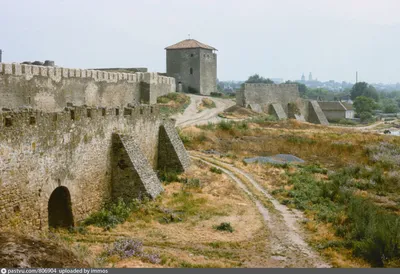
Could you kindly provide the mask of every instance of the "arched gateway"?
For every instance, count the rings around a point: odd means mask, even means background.
[[[49,200],[48,205],[48,221],[49,227],[54,228],[68,228],[74,226],[70,194],[68,188],[61,186],[55,189],[52,193]]]

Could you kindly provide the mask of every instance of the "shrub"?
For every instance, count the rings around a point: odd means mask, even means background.
[[[246,121],[242,121],[237,123],[236,124],[236,128],[240,130],[246,130],[250,127],[248,127],[248,123]]]
[[[222,170],[218,168],[214,167],[211,167],[210,170],[211,172],[219,174],[222,174]]]
[[[370,200],[354,195],[351,188],[355,186],[361,186],[369,188],[375,188],[386,187],[390,181],[389,177],[394,181],[390,183],[398,186],[398,179],[393,179],[397,174],[385,176],[379,167],[372,168],[356,166],[343,169],[329,176],[329,181],[317,181],[311,173],[319,172],[319,166],[308,166],[294,173],[289,173],[289,182],[294,187],[288,191],[282,188],[273,192],[274,196],[286,193],[287,198],[282,201],[287,204],[293,204],[299,209],[316,213],[317,220],[334,224],[337,235],[343,237],[346,247],[352,248],[355,255],[363,258],[375,266],[387,266],[397,262],[400,257],[400,216],[388,212],[376,205]],[[332,244],[320,246],[325,249]],[[342,244],[334,243],[334,247]]]
[[[174,182],[178,182],[180,180],[177,172],[168,171],[170,172],[164,171],[166,172],[161,172],[159,175],[161,181],[168,183]]]
[[[359,197],[353,197],[347,210],[348,220],[345,226],[347,227],[341,229],[340,232],[346,239],[352,241],[352,245],[354,249],[354,254],[358,256],[362,257],[371,262],[373,266],[381,267],[388,263],[391,260],[400,258],[400,217],[396,215],[390,214],[385,212],[370,201]]]
[[[115,242],[114,243],[111,248],[106,251],[106,255],[110,257],[116,255],[123,259],[125,258],[136,257],[154,264],[159,264],[161,261],[160,256],[156,254],[147,253],[143,251],[143,243],[139,240],[130,239],[124,238],[125,239],[120,239]]]
[[[215,97],[222,97],[223,94],[218,92],[212,92],[211,91],[210,96]]]
[[[364,112],[360,113],[360,120],[362,123],[366,123],[371,122],[373,121],[373,117],[371,113],[369,112]]]
[[[369,157],[369,160],[373,163],[378,164],[385,168],[400,167],[400,146],[393,144],[385,142],[382,142],[376,145],[371,145],[366,147],[366,152]]]
[[[220,225],[216,226],[214,226],[215,229],[219,231],[227,231],[231,233],[234,231],[230,223],[226,222],[221,223]]]
[[[201,188],[202,186],[200,179],[196,178],[189,178],[191,179],[187,179],[183,181],[185,187],[188,188]]]
[[[190,143],[192,141],[191,137],[184,133],[180,130],[178,130],[178,134],[183,143],[186,144]]]
[[[222,130],[231,130],[233,127],[233,123],[232,121],[228,121],[222,120],[221,122],[217,124],[218,128]]]
[[[92,225],[109,229],[116,227],[119,224],[124,222],[129,217],[131,213],[138,205],[139,201],[135,200],[130,204],[125,203],[121,197],[117,202],[110,204],[98,212],[92,214],[85,220],[81,223],[86,226],[88,225]]]

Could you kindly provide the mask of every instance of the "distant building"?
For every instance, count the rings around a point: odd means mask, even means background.
[[[217,92],[217,56],[215,52],[217,49],[193,39],[187,39],[166,48],[167,75],[175,78],[178,91],[208,95],[212,92]]]
[[[301,79],[302,82],[305,82],[305,76],[303,72]]]
[[[341,119],[353,119],[354,117],[354,112],[353,105],[348,103],[337,101],[320,101],[317,103],[321,106],[320,107],[324,113],[328,121],[337,121]]]
[[[309,79],[307,80],[311,82],[312,81],[313,81],[312,75],[311,71],[309,74]]]

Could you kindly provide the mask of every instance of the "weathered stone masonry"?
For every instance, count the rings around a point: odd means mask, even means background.
[[[105,107],[123,107],[129,104],[136,105],[141,103],[150,104],[155,104],[158,97],[176,91],[175,79],[170,77],[161,76],[156,73],[116,73],[93,70],[70,69],[66,68],[28,65],[14,63],[12,64],[0,63],[0,108],[18,108],[22,106],[29,106],[33,108],[45,111],[59,111],[63,109],[68,102],[78,106]]]
[[[129,199],[144,194],[153,197],[163,191],[153,170],[171,168],[170,163],[185,168],[189,165],[189,160],[184,149],[177,140],[177,132],[169,128],[167,136],[161,129],[170,125],[160,117],[157,106],[142,106],[130,108],[104,108],[70,107],[61,112],[50,113],[36,110],[27,109],[23,111],[5,111],[0,114],[0,226],[7,226],[12,219],[17,218],[27,225],[37,228],[47,228],[49,213],[52,217],[67,216],[64,222],[79,221],[103,206],[105,202],[122,195],[116,180],[121,173],[125,176],[121,183],[125,183],[130,187],[123,189]],[[52,201],[70,200],[72,208],[72,215],[67,212],[61,212],[59,206],[49,212]],[[159,155],[165,155],[166,148],[169,152],[170,161],[166,161]],[[171,145],[180,150],[176,154],[170,152]],[[49,220],[55,224],[61,220]],[[122,170],[112,168],[118,165]]]
[[[237,105],[248,108],[251,108],[253,111],[269,113],[279,119],[285,119],[289,118],[304,121],[308,121],[313,123],[326,125],[329,124],[324,114],[317,103],[311,100],[305,100],[300,97],[297,84],[274,84],[252,83],[246,83],[243,90],[238,91],[236,94],[236,99]]]

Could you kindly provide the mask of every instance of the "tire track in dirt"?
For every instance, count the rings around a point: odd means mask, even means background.
[[[261,214],[270,232],[270,239],[271,259],[279,261],[282,267],[308,267],[327,268],[331,266],[324,261],[305,241],[299,228],[297,221],[302,218],[302,213],[296,210],[290,210],[285,206],[281,204],[254,180],[252,176],[244,171],[229,164],[224,163],[212,158],[193,154],[191,157],[202,162],[220,169],[232,179],[255,203],[257,208]],[[239,176],[243,178],[269,200],[273,205],[276,210],[276,213],[268,210],[257,198],[255,194],[253,194]]]
[[[198,95],[186,94],[191,98],[191,102],[189,106],[185,110],[183,114],[178,114],[173,116],[176,120],[176,126],[183,128],[188,126],[202,124],[206,124],[209,122],[217,122],[221,120],[217,115],[222,112],[226,109],[234,105],[236,103],[229,99],[225,99],[213,97],[212,98]],[[205,109],[198,113],[197,107],[201,102],[203,98],[208,98],[212,100],[216,105],[216,107],[211,109]]]

